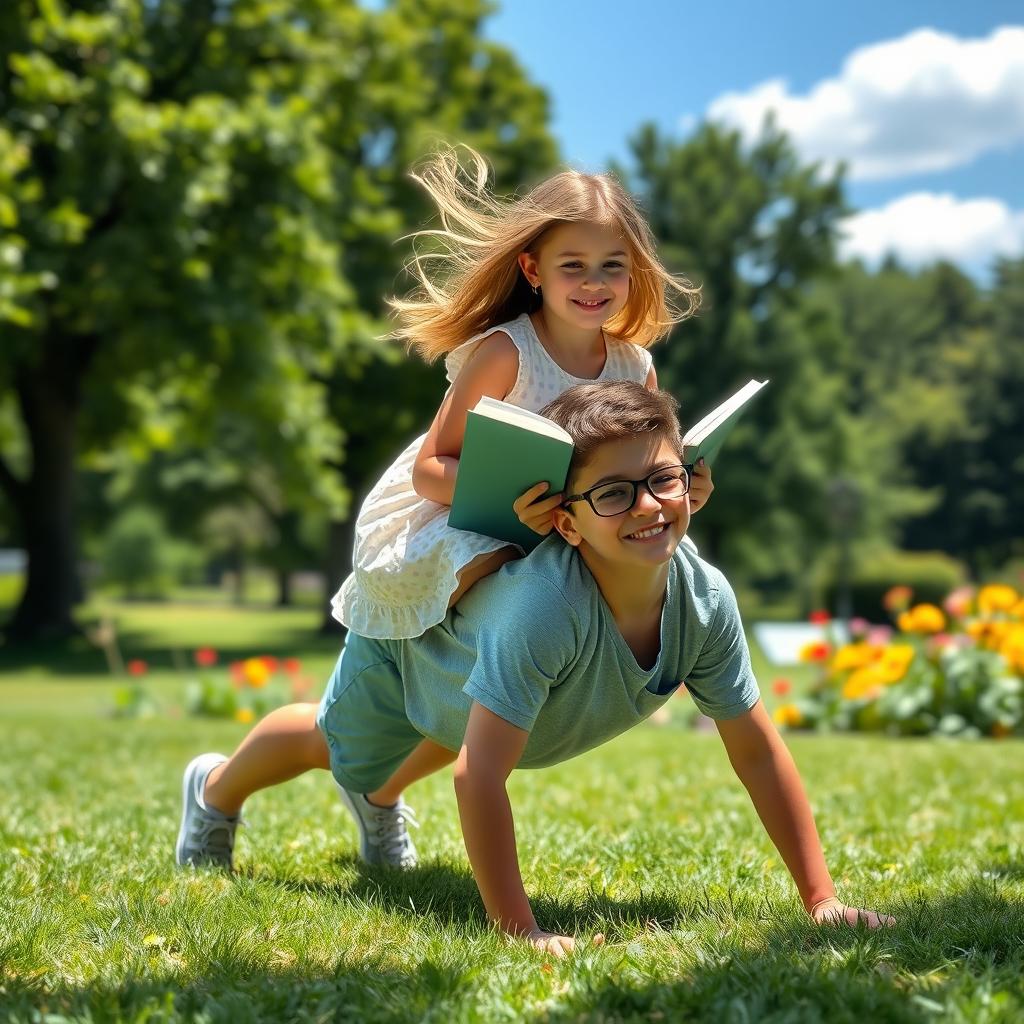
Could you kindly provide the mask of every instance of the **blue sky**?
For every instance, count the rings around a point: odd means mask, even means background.
[[[798,0],[769,5],[741,0],[710,4],[641,0],[625,3],[608,0],[505,0],[484,31],[514,50],[535,81],[546,87],[553,101],[553,127],[568,163],[600,170],[611,156],[626,158],[628,136],[645,120],[682,139],[691,124],[709,114],[750,133],[769,107],[775,109],[808,158],[849,160],[848,196],[862,214],[850,222],[850,252],[871,260],[890,247],[911,263],[944,255],[981,274],[995,252],[1024,253],[1024,3],[989,0],[975,4],[894,0],[830,6]]]

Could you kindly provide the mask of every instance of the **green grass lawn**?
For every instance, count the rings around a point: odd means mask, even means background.
[[[815,808],[832,871],[846,900],[893,912],[900,923],[886,933],[814,928],[803,915],[787,876],[713,734],[645,725],[606,747],[553,769],[513,774],[510,786],[526,883],[541,924],[580,935],[583,951],[560,962],[502,940],[488,929],[463,851],[449,773],[428,780],[407,794],[424,825],[415,835],[423,865],[405,875],[362,868],[354,856],[354,835],[325,773],[315,773],[251,799],[239,840],[236,877],[173,868],[182,765],[199,750],[232,748],[244,733],[242,725],[172,717],[118,722],[102,716],[112,685],[72,652],[57,672],[19,664],[0,674],[0,763],[5,793],[0,805],[0,1022],[129,1021],[750,1021],[1018,1021],[1024,1015],[1024,745],[795,736],[790,742]],[[295,621],[225,616],[220,622],[179,608],[155,610],[152,628],[132,608],[122,627],[156,660],[161,651],[232,637],[233,650],[298,654],[312,671],[325,675],[337,643],[303,638],[316,615]],[[175,706],[183,680],[167,663],[148,678],[166,707]],[[587,949],[586,939],[605,932],[607,945]]]

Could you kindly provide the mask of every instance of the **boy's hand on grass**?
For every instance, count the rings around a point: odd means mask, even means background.
[[[536,929],[526,934],[524,938],[532,944],[535,948],[553,955],[557,958],[563,957],[567,953],[575,951],[575,941],[573,937],[555,934]],[[593,938],[592,945],[599,946],[604,944],[604,934],[598,933]]]
[[[513,508],[521,522],[535,532],[544,537],[553,530],[552,513],[562,502],[562,494],[558,493],[546,498],[540,498],[548,490],[548,482],[543,482],[535,485],[520,496],[513,504]]]
[[[714,489],[714,485],[712,480],[711,469],[702,458],[692,467],[689,497],[691,513],[697,511],[706,504]]]
[[[845,905],[838,898],[834,897],[815,904],[810,913],[816,924],[845,924],[853,926],[863,923],[870,929],[895,925],[895,918],[889,915]]]

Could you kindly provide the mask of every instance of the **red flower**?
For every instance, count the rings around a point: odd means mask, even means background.
[[[830,620],[830,615],[828,611],[823,609],[819,609],[811,612],[808,618],[809,622],[815,624],[827,624]]]
[[[268,655],[262,655],[259,660],[262,661],[268,673],[273,674],[277,672],[279,663],[276,657]]]
[[[299,674],[302,669],[301,660],[293,657],[284,659],[282,665],[283,668],[286,673],[293,676]]]
[[[217,653],[213,648],[207,647],[203,647],[195,651],[194,655],[194,659],[197,665],[201,667],[209,667],[215,665],[218,659]]]
[[[133,659],[128,662],[126,667],[129,674],[133,676],[140,677],[146,674],[148,670],[148,664],[145,660],[139,659]]]
[[[791,682],[787,679],[783,678],[779,678],[774,681],[772,685],[772,690],[775,695],[780,696],[784,696],[790,692],[792,688]]]

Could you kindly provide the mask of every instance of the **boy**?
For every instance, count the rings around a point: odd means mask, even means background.
[[[592,748],[649,716],[685,684],[698,707],[715,721],[734,768],[795,881],[804,906],[815,920],[892,924],[890,917],[845,906],[837,899],[795,765],[760,701],[734,597],[723,575],[680,543],[689,523],[689,478],[673,398],[631,382],[593,382],[569,389],[543,412],[570,433],[576,446],[563,505],[553,513],[554,533],[529,555],[476,584],[440,624],[414,640],[375,641],[351,634],[320,705],[281,707],[256,726],[229,761],[215,753],[197,757],[185,770],[183,819],[177,847],[178,862],[231,864],[234,832],[243,801],[250,793],[315,767],[329,768],[360,831],[360,854],[369,862],[412,867],[417,857],[406,826],[416,823],[401,797],[405,786],[455,760],[455,788],[467,852],[488,916],[507,932],[559,956],[573,948],[573,938],[544,932],[535,920],[521,880],[506,781],[513,767],[540,768]]]

